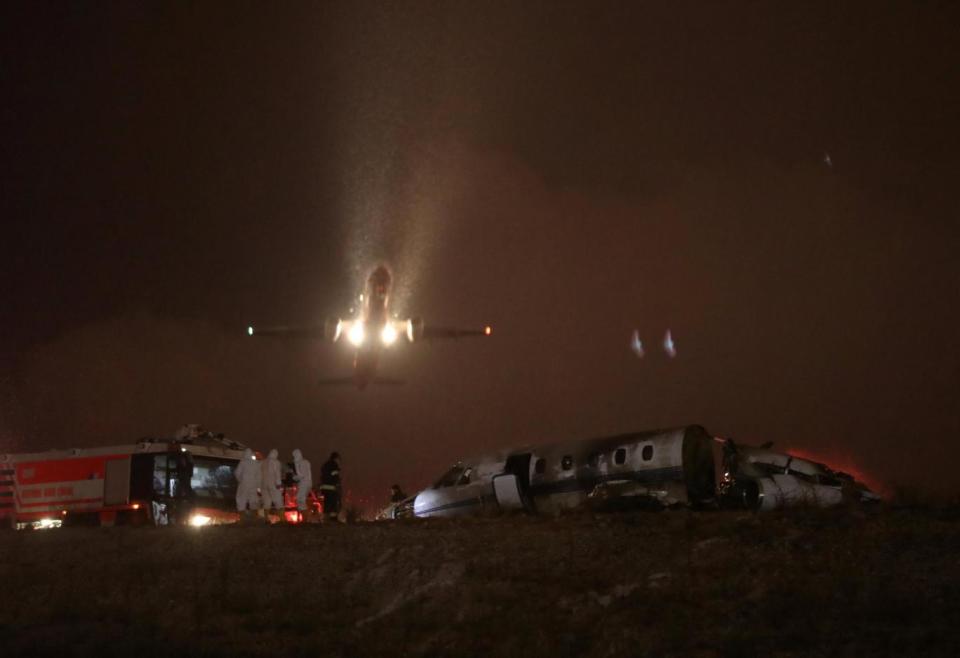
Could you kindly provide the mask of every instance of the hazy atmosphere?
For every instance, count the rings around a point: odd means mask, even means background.
[[[345,490],[354,498],[385,498],[392,482],[415,491],[457,458],[504,446],[696,423],[721,436],[792,449],[858,473],[881,490],[900,484],[931,490],[956,489],[953,464],[960,456],[960,346],[960,275],[957,222],[959,17],[955,6],[875,3],[359,3],[285,5],[9,3],[0,10],[0,127],[4,145],[0,159],[0,452],[121,444],[197,422],[264,451],[301,449],[318,466],[332,449],[342,453]],[[407,384],[362,391],[318,386],[319,378],[350,374],[352,355],[344,344],[251,341],[246,325],[303,324],[346,315],[367,274],[382,261],[394,271],[397,312],[446,326],[494,326],[490,340],[401,345],[383,356],[380,371]],[[672,360],[656,347],[669,327],[679,352]],[[643,360],[629,350],[635,328],[649,347]]]

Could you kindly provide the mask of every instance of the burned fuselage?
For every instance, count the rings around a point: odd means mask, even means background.
[[[722,447],[723,472],[719,478],[718,494],[720,502],[729,506],[766,510],[802,504],[824,507],[834,506],[846,502],[874,502],[881,498],[847,473],[834,470],[822,463],[771,450],[769,445],[754,447],[736,444],[732,439],[718,440]]]
[[[750,448],[712,437],[700,425],[677,428],[531,446],[458,462],[430,487],[395,509],[395,516],[449,516],[495,510],[519,510],[554,513],[588,504],[603,507],[685,505],[695,507],[733,506],[767,510],[799,503],[829,506],[848,500],[868,501],[878,499],[864,485],[823,465],[761,448]]]

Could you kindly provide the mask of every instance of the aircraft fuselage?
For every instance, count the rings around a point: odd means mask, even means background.
[[[362,390],[375,379],[380,355],[384,342],[379,339],[386,328],[388,319],[388,306],[391,277],[386,267],[381,265],[372,272],[367,281],[360,318],[364,332],[369,334],[375,340],[365,340],[357,347],[354,360],[354,377],[357,387]]]

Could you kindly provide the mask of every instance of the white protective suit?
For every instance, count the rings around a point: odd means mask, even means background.
[[[282,482],[282,468],[278,458],[278,450],[272,449],[269,453],[267,458],[263,461],[261,466],[262,480],[261,484],[262,502],[265,509],[273,507],[281,512],[284,508]]]
[[[258,495],[258,489],[261,483],[261,472],[260,465],[256,463],[252,450],[245,449],[243,458],[235,469],[234,474],[238,484],[237,489],[236,501],[238,511],[244,512],[249,504],[250,510],[257,510],[260,506]]]
[[[297,483],[297,503],[298,509],[302,512],[307,510],[307,497],[312,487],[312,479],[311,466],[309,461],[303,458],[302,453],[299,449],[294,449],[293,453],[295,473],[294,478]]]

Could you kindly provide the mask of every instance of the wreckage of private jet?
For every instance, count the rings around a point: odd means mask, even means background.
[[[813,461],[770,450],[770,444],[754,448],[711,436],[700,425],[679,428],[530,446],[458,462],[427,489],[385,510],[382,516],[393,518],[461,515],[500,510],[524,510],[530,512],[555,513],[589,504],[604,508],[643,506],[733,507],[760,510],[770,510],[798,504],[821,506],[878,501],[879,497],[853,477]]]

